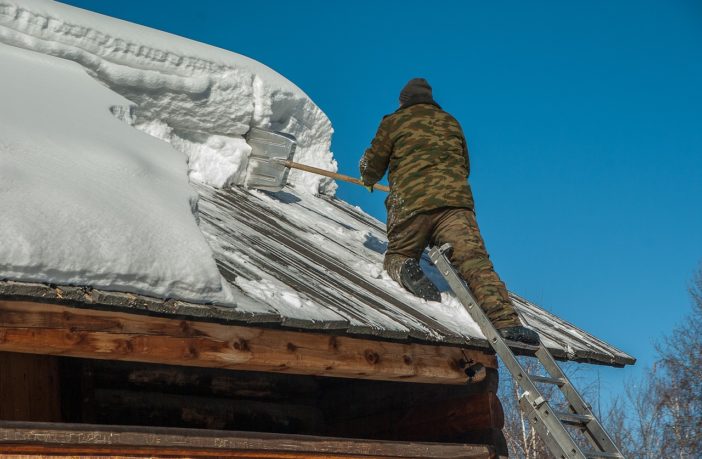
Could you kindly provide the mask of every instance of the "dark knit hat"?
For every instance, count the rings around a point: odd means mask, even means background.
[[[409,81],[402,90],[399,97],[400,104],[404,104],[410,100],[416,98],[433,100],[432,89],[426,79],[422,78],[414,78]]]

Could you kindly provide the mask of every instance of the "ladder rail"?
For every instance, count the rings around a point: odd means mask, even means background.
[[[575,419],[582,419],[580,426],[586,437],[599,451],[585,453],[567,430],[549,402],[543,395],[502,337],[479,306],[473,294],[448,259],[445,253],[451,246],[445,245],[440,248],[434,247],[430,250],[430,257],[466,310],[478,325],[491,346],[501,359],[523,392],[519,400],[520,407],[527,416],[532,426],[549,448],[558,458],[569,459],[584,459],[597,456],[599,452],[608,457],[624,457],[604,429],[597,418],[543,344],[538,345],[535,355],[551,377],[533,377],[537,382],[552,382],[558,380],[557,386],[561,391],[575,414],[567,419],[571,422]]]
[[[570,380],[546,348],[542,344],[536,352],[536,356],[551,377],[564,380],[566,383],[559,387],[569,404],[571,408],[577,415],[590,416],[591,420],[586,423],[584,431],[586,437],[594,446],[600,448],[603,452],[617,453],[621,453],[594,413],[576,389]]]
[[[554,410],[538,388],[528,377],[528,373],[522,366],[509,348],[505,341],[479,307],[475,298],[444,254],[438,248],[431,248],[430,257],[440,271],[471,316],[478,324],[481,330],[523,391],[519,404],[529,406],[530,421],[550,448],[560,458],[586,459],[586,456],[554,414]],[[541,422],[534,422],[535,418]]]
[[[573,457],[578,459],[587,457],[580,450],[570,451],[571,455],[564,455],[565,453],[559,439],[552,435],[550,429],[545,424],[541,422],[541,417],[526,399],[522,397],[519,400],[519,405],[522,411],[528,420],[531,426],[538,434],[550,451],[560,459]],[[561,455],[557,453],[561,451]]]

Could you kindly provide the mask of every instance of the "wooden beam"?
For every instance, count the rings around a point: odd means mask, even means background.
[[[0,300],[0,351],[67,356],[97,359],[119,360],[207,367],[379,380],[450,384],[464,384],[468,381],[463,369],[466,362],[477,367],[497,368],[496,357],[477,350],[461,349],[456,347],[398,343],[342,337],[319,333],[309,333],[173,319],[136,314],[94,310],[53,304]],[[486,376],[484,370],[472,377],[472,382],[478,382]]]
[[[224,431],[208,431],[189,429],[176,429],[34,423],[11,423],[0,421],[0,449],[6,454],[17,454],[39,456],[60,454],[69,455],[102,455],[112,457],[122,457],[136,455],[158,457],[218,457],[284,459],[325,458],[330,459],[375,458],[412,459],[416,458],[439,459],[491,459],[495,457],[492,448],[481,445],[447,444],[411,442],[386,442],[307,436]]]

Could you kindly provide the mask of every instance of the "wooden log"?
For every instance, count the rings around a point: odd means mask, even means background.
[[[297,459],[309,458],[346,459],[358,458],[495,459],[494,451],[491,447],[480,445],[423,443],[419,442],[382,442],[367,440],[351,440],[338,438],[239,432],[207,431],[188,429],[176,429],[105,426],[0,422],[0,450],[12,454],[44,454],[125,456],[136,455],[159,457],[221,457],[244,458]]]
[[[387,413],[409,409],[414,406],[430,406],[435,403],[450,399],[468,398],[472,395],[490,392],[497,392],[499,377],[498,371],[494,369],[489,369],[484,380],[478,383],[459,385],[433,384],[405,384],[383,381],[363,381],[326,378],[320,381],[321,404],[330,423],[342,422],[346,420],[377,415],[382,416]]]
[[[483,429],[493,425],[501,427],[500,422],[489,418],[490,411],[481,412],[487,392],[497,387],[497,371],[491,370],[488,377],[480,383],[461,386],[447,385],[408,384],[397,382],[365,381],[267,373],[230,371],[217,369],[201,369],[128,362],[70,359],[84,364],[82,370],[71,369],[73,374],[89,372],[94,377],[95,395],[85,393],[82,398],[91,399],[90,409],[96,412],[94,417],[82,417],[86,422],[267,431],[313,434],[326,433],[341,437],[348,436],[383,439],[413,439],[410,433],[398,437],[397,431],[411,424],[412,412],[419,420],[436,413],[437,421],[428,429],[420,428],[418,439],[433,441],[471,429]],[[454,413],[455,408],[463,403],[471,404],[472,413]],[[334,431],[323,428],[324,424],[338,428]],[[213,385],[222,376],[226,380]],[[343,430],[347,425],[352,427],[348,432]]]
[[[1,300],[0,305],[0,351],[70,356],[99,359],[135,361],[181,365],[365,379],[429,383],[464,384],[467,378],[462,368],[466,358],[487,368],[496,368],[496,357],[480,351],[453,347],[395,343],[290,331],[218,324],[78,308],[52,304]]]
[[[14,353],[0,352],[0,419],[20,421],[61,421],[59,379],[57,357]]]
[[[446,400],[430,405],[412,407],[400,420],[395,429],[397,439],[404,439],[441,441],[469,431],[493,428],[500,429],[504,426],[504,413],[498,397],[492,392],[488,392],[452,400]]]
[[[97,413],[89,422],[122,424],[266,431],[312,434],[327,433],[340,437],[349,436],[383,439],[413,439],[410,432],[400,437],[395,432],[411,424],[413,412],[420,421],[435,412],[437,420],[429,429],[420,428],[418,440],[435,441],[453,434],[502,424],[488,416],[502,411],[484,409],[484,401],[490,388],[496,387],[497,372],[493,370],[483,382],[469,385],[415,385],[396,382],[354,380],[253,372],[228,371],[216,369],[201,369],[116,361],[83,360],[90,368],[96,389],[91,405]],[[467,403],[471,405],[470,413],[455,411],[456,407]],[[350,432],[343,431],[348,419],[353,419]],[[393,434],[376,435],[387,430],[394,425]],[[323,428],[324,424],[337,427],[336,431]],[[221,376],[226,380],[213,385]]]
[[[64,407],[67,422],[82,422],[102,424],[141,425],[237,430],[249,430],[313,434],[322,432],[324,423],[318,401],[319,391],[318,378],[308,376],[158,365],[141,363],[67,358],[61,358],[63,377],[74,396],[70,393],[65,396],[66,403]]]
[[[305,401],[316,401],[320,393],[320,385],[317,378],[306,376],[248,371],[247,372],[209,368],[197,368],[143,363],[100,360],[91,360],[90,365],[95,376],[95,385],[104,389],[122,389],[145,390],[155,392],[201,396],[217,396],[230,398],[272,401],[285,400],[294,400],[298,403]]]
[[[391,440],[441,441],[469,432],[494,428],[501,429],[504,424],[504,414],[499,400],[493,392],[485,392],[463,397],[432,402],[428,401],[422,405],[412,404],[396,410],[348,420],[342,420],[329,426],[328,435]]]
[[[447,437],[442,440],[443,442],[452,443],[484,444],[488,444],[494,447],[497,457],[501,459],[505,459],[509,457],[508,445],[502,429],[492,428],[479,430],[473,430],[461,433],[451,437]]]
[[[234,400],[217,397],[193,396],[144,391],[107,389],[95,389],[95,422],[99,424],[108,424],[199,428],[206,429],[256,431],[269,432],[311,434],[321,432],[324,421],[321,411],[314,406],[298,404],[296,400],[291,400],[286,403],[251,400]]]

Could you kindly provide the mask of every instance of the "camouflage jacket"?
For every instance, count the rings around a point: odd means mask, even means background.
[[[389,168],[390,192],[385,202],[388,213],[388,230],[418,213],[442,207],[455,207],[474,208],[471,190],[467,180],[470,168],[466,141],[460,125],[457,120],[434,103],[420,103],[400,108],[392,114],[384,117],[373,140],[360,161],[361,178],[366,185],[372,185],[379,181]]]

